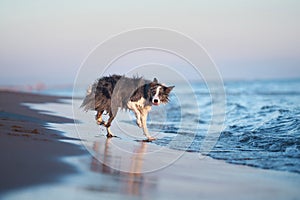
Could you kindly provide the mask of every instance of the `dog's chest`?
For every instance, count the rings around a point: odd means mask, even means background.
[[[129,101],[128,104],[127,103],[129,109],[132,109],[134,107],[141,111],[141,110],[145,110],[145,109],[149,110],[151,109],[151,105],[149,101],[148,101],[144,98],[143,97],[137,101]]]
[[[142,98],[136,102],[133,103],[137,106],[136,107],[140,108],[144,108],[146,103],[146,99],[144,98]]]

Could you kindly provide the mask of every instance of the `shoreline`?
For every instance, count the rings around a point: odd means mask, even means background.
[[[71,99],[66,98],[32,94],[28,93],[0,92],[1,97],[0,136],[1,159],[0,174],[6,178],[1,180],[0,191],[4,195],[4,199],[52,199],[64,197],[64,199],[97,199],[101,198],[120,199],[181,199],[185,198],[194,199],[287,199],[295,199],[299,198],[300,175],[288,172],[266,170],[240,165],[229,164],[224,161],[200,156],[196,153],[184,152],[182,156],[167,166],[151,172],[146,171],[154,168],[158,165],[170,162],[173,154],[177,154],[180,151],[168,149],[161,151],[160,146],[150,143],[138,142],[130,140],[114,138],[108,139],[103,135],[92,134],[93,141],[87,141],[95,154],[92,156],[81,146],[64,141],[79,140],[71,135],[66,138],[67,133],[74,130],[73,119],[60,116],[72,116],[63,114],[71,107],[66,103],[62,103],[59,99]],[[128,171],[124,173],[107,166],[120,167],[121,164]],[[39,105],[33,109],[19,103],[30,103]],[[117,151],[115,147],[121,147],[130,153],[124,155],[124,151]],[[46,123],[57,124],[52,127],[45,127]],[[48,105],[57,105],[56,110],[50,110],[54,108]],[[119,132],[116,128],[113,132]]]
[[[70,143],[59,141],[60,139],[69,140],[75,139],[66,137],[61,132],[47,128],[47,123],[72,123],[73,119],[55,116],[48,114],[42,114],[23,105],[23,103],[34,103],[57,102],[61,99],[66,99],[65,97],[47,96],[28,93],[5,91],[0,91],[0,130],[0,157],[1,161],[0,170],[1,177],[0,186],[0,194],[25,187],[55,182],[63,176],[76,173],[77,171],[75,167],[59,160],[64,156],[80,155],[86,153],[79,147]]]

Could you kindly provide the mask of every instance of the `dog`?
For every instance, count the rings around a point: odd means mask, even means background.
[[[158,81],[155,77],[152,81],[146,80],[141,77],[136,77],[130,78],[119,75],[112,75],[103,77],[95,81],[95,83],[88,89],[87,94],[82,103],[81,106],[85,111],[92,110],[97,110],[96,118],[97,124],[105,126],[107,130],[107,138],[114,137],[114,136],[110,129],[111,124],[115,117],[119,108],[133,111],[136,118],[136,124],[143,129],[143,134],[147,137],[147,141],[151,141],[157,139],[149,135],[146,122],[148,114],[152,105],[157,106],[161,104],[165,104],[169,102],[169,95],[171,91],[175,86],[168,87],[158,82]],[[109,118],[106,123],[103,121],[102,116],[104,112],[109,113]]]

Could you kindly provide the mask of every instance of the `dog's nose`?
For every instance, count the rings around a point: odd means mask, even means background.
[[[158,99],[154,99],[154,103],[158,103]]]

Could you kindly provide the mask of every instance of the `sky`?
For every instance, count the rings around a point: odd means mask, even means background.
[[[144,27],[158,27],[175,30],[192,38],[203,46],[218,68],[224,80],[282,79],[293,78],[300,78],[300,1],[296,0],[230,0],[226,1],[220,0],[190,0],[186,1],[158,0],[147,1],[137,0],[123,1],[119,0],[101,1],[55,0],[51,1],[41,0],[0,0],[0,85],[11,85],[34,84],[40,82],[47,84],[68,84],[73,82],[80,67],[91,51],[99,44],[112,36],[124,31]]]

